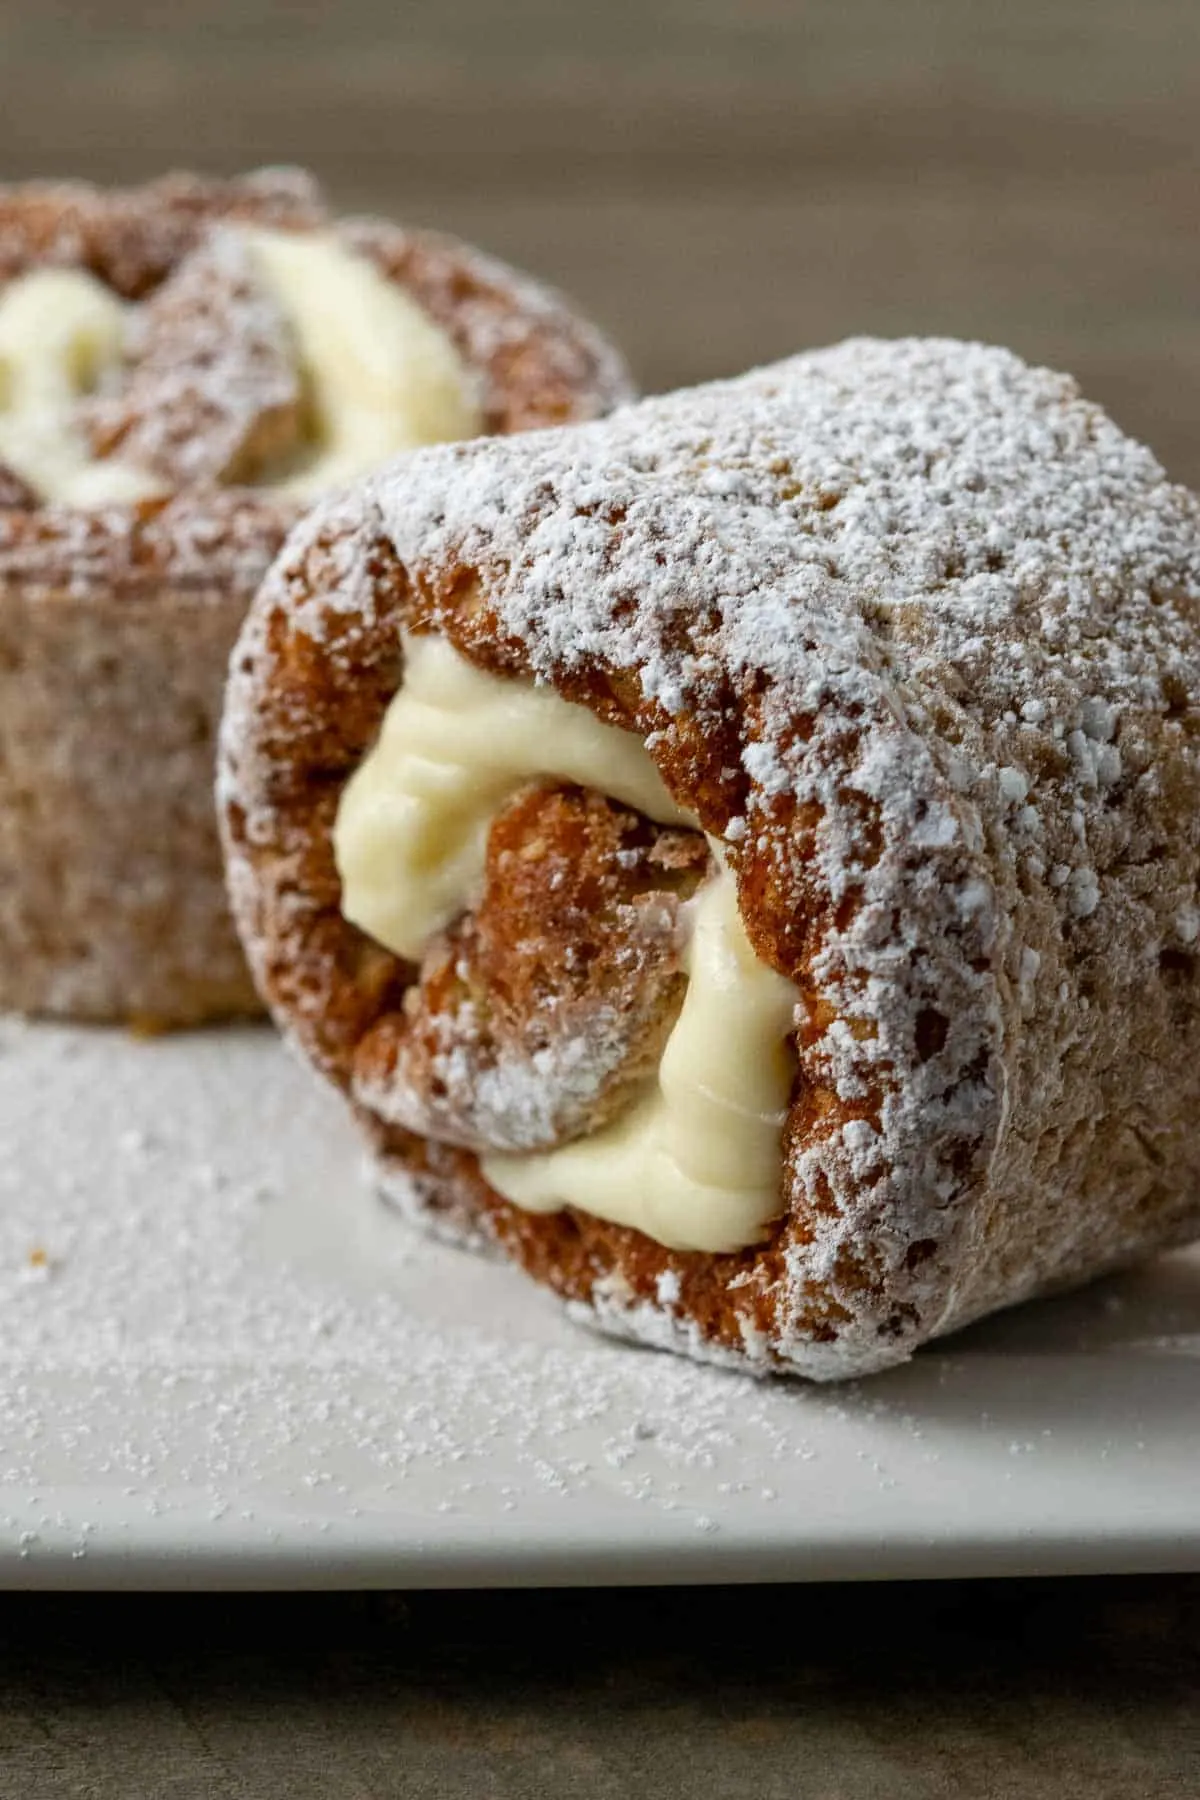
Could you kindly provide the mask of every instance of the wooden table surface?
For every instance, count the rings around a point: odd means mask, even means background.
[[[237,4],[0,0],[0,166],[5,174],[135,178],[169,165],[230,170],[260,161],[307,160],[342,201],[453,229],[563,284],[622,339],[646,387],[684,383],[858,331],[935,331],[1007,341],[1026,355],[1068,367],[1182,478],[1200,483],[1200,7],[1195,0],[857,0],[613,0],[601,7],[560,0],[246,1]],[[1190,1797],[1200,1793],[1200,1583],[1181,1580],[711,1593],[312,1599],[11,1599],[0,1603],[0,1791],[7,1800],[200,1800],[381,1800],[394,1796],[793,1796],[837,1800],[918,1796]]]
[[[582,1593],[96,1600],[24,1595],[0,1606],[0,1790],[7,1800],[1102,1800],[1193,1800],[1200,1791],[1200,1579]]]

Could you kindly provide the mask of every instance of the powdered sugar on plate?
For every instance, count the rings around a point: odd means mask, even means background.
[[[606,1343],[574,1328],[520,1275],[413,1236],[370,1197],[341,1109],[260,1029],[150,1040],[8,1022],[0,1030],[0,1570],[13,1585],[294,1585],[657,1579],[1107,1565],[1120,1539],[1125,1566],[1154,1566],[1196,1537],[1191,1359],[1200,1341],[1200,1262],[1178,1257],[1097,1296],[1021,1314],[881,1380],[832,1394],[789,1384],[767,1389],[749,1379]],[[1132,1499],[1148,1445],[1156,1454],[1156,1496]],[[1030,1356],[1060,1378],[1030,1380]]]

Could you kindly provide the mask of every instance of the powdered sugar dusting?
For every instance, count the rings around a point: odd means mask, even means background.
[[[21,1402],[23,1384],[56,1371],[174,1391],[185,1411],[174,1427],[159,1418],[157,1447],[93,1441],[81,1418],[76,1475],[94,1467],[128,1476],[141,1494],[182,1481],[251,1488],[278,1448],[334,1422],[377,1493],[381,1483],[401,1508],[406,1477],[436,1468],[450,1505],[488,1479],[487,1464],[501,1438],[515,1453],[521,1480],[503,1497],[515,1504],[550,1482],[566,1495],[592,1473],[559,1449],[577,1429],[600,1423],[617,1439],[636,1422],[623,1406],[677,1408],[670,1458],[680,1469],[724,1443],[735,1396],[754,1388],[671,1366],[658,1372],[569,1339],[548,1308],[508,1341],[477,1323],[475,1267],[400,1233],[358,1179],[358,1152],[336,1113],[265,1030],[146,1042],[9,1022],[0,1026],[0,1126],[7,1152],[0,1178],[0,1299],[6,1322],[0,1428],[0,1487],[33,1479],[46,1420]],[[238,1442],[252,1414],[257,1431],[265,1401],[272,1418],[267,1443]],[[319,1457],[305,1466],[312,1483],[294,1499],[309,1505],[325,1484]],[[214,1424],[213,1440],[196,1439],[188,1415]],[[237,1464],[246,1448],[264,1459],[264,1468]],[[430,1286],[441,1289],[441,1305],[428,1305]],[[359,1383],[375,1397],[360,1407]],[[332,1254],[340,1279],[326,1279]],[[60,1121],[50,1144],[47,1118]]]
[[[764,1261],[738,1326],[745,1355],[830,1377],[897,1360],[931,1331],[1196,1231],[1197,1152],[1184,1125],[1199,1098],[1190,1044],[1200,1049],[1195,963],[1178,944],[1200,877],[1200,772],[1189,700],[1200,688],[1200,506],[1062,376],[1030,368],[1003,350],[946,341],[855,342],[625,411],[597,426],[430,451],[370,484],[340,519],[306,527],[263,596],[246,647],[273,617],[286,582],[305,588],[315,637],[340,602],[305,579],[307,543],[332,531],[391,540],[427,619],[470,637],[470,595],[486,600],[491,644],[515,645],[532,675],[612,702],[655,754],[676,797],[726,842],[751,904],[743,909],[757,951],[798,982],[810,1011],[786,1174],[782,1277]],[[648,1297],[596,1294],[600,1315],[650,1336]],[[249,692],[236,692],[226,742],[253,736]],[[270,819],[254,815],[250,834],[269,841]],[[657,1316],[654,1333],[692,1326]]]
[[[105,455],[120,454],[125,460],[167,476],[175,487],[251,478],[273,459],[286,457],[300,437],[303,386],[289,322],[278,299],[259,274],[250,242],[239,230],[216,226],[136,313],[127,351],[128,368],[120,392],[87,405],[85,413],[94,445]]]
[[[858,341],[620,414],[600,429],[430,457],[402,480],[377,482],[373,499],[402,559],[418,572],[450,557],[481,568],[501,627],[524,644],[534,670],[551,680],[587,664],[630,672],[657,713],[719,723],[740,710],[746,811],[721,821],[742,865],[794,870],[799,844],[780,840],[778,803],[818,816],[795,887],[798,909],[812,874],[845,923],[826,930],[811,971],[837,1015],[807,1057],[807,1072],[846,1104],[865,1103],[872,1115],[796,1150],[792,1178],[811,1203],[828,1183],[841,1203],[791,1259],[796,1282],[831,1281],[851,1239],[896,1197],[895,1244],[946,1241],[967,1155],[980,1173],[997,1155],[1011,1098],[1003,996],[990,971],[1027,949],[1009,868],[1040,887],[1065,923],[1124,939],[1135,964],[1163,942],[1156,922],[1134,944],[1111,860],[1113,797],[1125,769],[1116,734],[1146,708],[1162,713],[1172,667],[1200,673],[1189,607],[1200,600],[1200,516],[1195,499],[1167,483],[1154,459],[1079,397],[1073,382],[982,346],[916,340],[892,344]],[[1195,824],[1190,820],[1180,889],[1193,880]],[[907,1287],[924,1312],[933,1266]],[[920,1021],[933,1015],[942,1038],[930,1056]],[[868,1033],[843,1023],[867,1015]],[[864,856],[864,826],[878,847]]]
[[[1106,1519],[1133,1492],[1145,1531],[1180,1530],[1170,1503],[1188,1504],[1196,1314],[1195,1264],[1180,1262],[1147,1281],[1007,1326],[1008,1362],[968,1344],[878,1385],[837,1395],[775,1387],[606,1344],[578,1333],[513,1275],[400,1232],[358,1181],[356,1149],[337,1114],[265,1031],[144,1041],[0,1023],[0,1306],[0,1566],[10,1582],[397,1582],[705,1578],[729,1575],[948,1571],[958,1556],[965,1508],[974,1547],[992,1535],[989,1557],[1032,1558],[1030,1524],[1053,1512],[1071,1526],[1074,1558],[1101,1557]],[[1046,1363],[1086,1348],[1059,1381],[1030,1381],[1025,1346]],[[1103,1346],[1128,1342],[1144,1350],[1118,1365]],[[1170,1332],[1165,1361],[1144,1340]],[[1145,1488],[1145,1450],[1161,1479]],[[1004,1519],[984,1510],[1002,1492]]]
[[[436,1015],[426,1028],[433,1042],[422,1082],[405,1081],[403,1061],[384,1072],[358,1073],[354,1083],[354,1098],[378,1117],[419,1133],[437,1129],[437,1114],[426,1089],[444,1097],[447,1120],[467,1114],[474,1123],[479,1149],[533,1150],[554,1142],[560,1133],[591,1114],[607,1082],[621,1069],[629,1053],[629,1023],[614,1012],[591,1013],[587,1039],[560,1034],[532,1052],[491,1044],[474,1003],[465,1000],[453,1012]],[[462,1127],[446,1131],[449,1139],[461,1141]]]

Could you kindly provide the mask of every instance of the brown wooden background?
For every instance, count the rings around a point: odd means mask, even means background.
[[[209,6],[201,0],[0,0],[0,174],[137,178],[172,164],[231,170],[264,160],[307,160],[342,200],[455,230],[570,287],[623,341],[647,387],[684,383],[858,331],[940,331],[1007,341],[1026,354],[1070,367],[1182,476],[1200,484],[1200,0],[481,0],[246,0]],[[1200,1793],[1200,1584],[1193,1580],[680,1596],[421,1598],[396,1614],[365,1615],[358,1601],[10,1601],[0,1604],[0,1792],[6,1800],[391,1800],[391,1796],[617,1796],[840,1800],[1169,1797]]]
[[[1069,367],[1184,478],[1200,480],[1200,0],[502,0],[246,0],[242,3],[0,0],[0,170],[9,177],[82,171],[102,179],[132,177],[175,163],[229,170],[265,159],[310,161],[342,199],[456,230],[567,285],[621,338],[648,387],[683,383],[857,331],[940,331],[1007,341],[1027,355]]]

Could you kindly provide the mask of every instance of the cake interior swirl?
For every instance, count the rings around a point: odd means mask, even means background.
[[[552,1150],[535,1143],[521,1153],[510,1146],[518,1119],[501,1120],[498,1144],[488,1144],[489,1116],[504,1112],[492,1085],[485,1116],[463,1118],[456,1141],[483,1149],[482,1171],[500,1194],[532,1210],[555,1210],[570,1203],[680,1249],[729,1252],[755,1241],[780,1206],[781,1136],[796,1076],[792,1037],[798,998],[794,985],[757,960],[740,919],[735,885],[716,840],[694,892],[666,917],[662,953],[686,981],[651,1074],[630,1084],[617,1117]],[[567,783],[658,826],[699,834],[699,821],[673,801],[641,741],[549,690],[477,671],[443,639],[428,635],[406,641],[403,683],[386,716],[377,742],[344,790],[334,833],[345,917],[394,953],[420,964],[437,935],[477,908],[483,890],[488,832],[508,802],[532,781]],[[610,1008],[579,1012],[569,1054],[577,1072],[587,1067],[597,1037],[610,1065],[623,1020]],[[553,983],[525,1004],[553,1013],[562,995]],[[547,1042],[539,1066],[548,1087],[561,1077]],[[404,1121],[419,1130],[437,1124],[415,1100]],[[542,845],[528,835],[514,855],[539,863]],[[587,957],[587,943],[575,944],[573,958]]]
[[[87,509],[165,497],[174,487],[214,481],[259,486],[295,496],[324,492],[416,445],[473,435],[483,427],[474,380],[450,340],[400,287],[330,230],[287,231],[235,222],[217,223],[151,296],[128,302],[87,269],[49,266],[21,273],[0,291],[0,463],[40,501]]]

